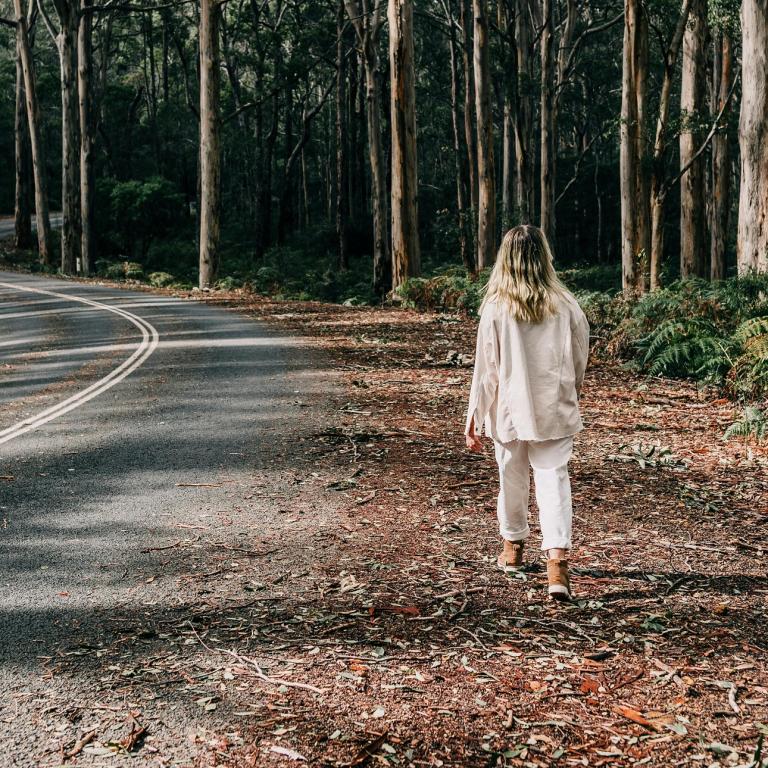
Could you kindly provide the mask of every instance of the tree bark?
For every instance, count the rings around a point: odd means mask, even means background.
[[[369,8],[369,0],[345,0],[345,7],[354,27],[363,59],[366,95],[366,113],[369,159],[371,173],[373,229],[373,289],[377,295],[384,296],[392,286],[392,265],[387,228],[386,175],[382,142],[380,82],[378,44],[383,15],[383,0],[373,0],[373,7]]]
[[[91,4],[91,0],[81,0],[83,12],[78,30],[78,83],[80,138],[80,184],[81,258],[80,271],[87,276],[92,272],[94,254],[94,236],[93,227],[95,190],[94,185],[94,163],[93,153],[95,141],[95,111],[93,107],[94,97],[92,80],[93,64],[92,33],[92,14],[86,10]]]
[[[451,66],[451,109],[456,178],[457,224],[459,239],[459,246],[463,264],[469,273],[474,273],[476,268],[473,250],[470,246],[471,238],[469,230],[471,223],[471,213],[467,205],[468,179],[467,158],[466,151],[463,145],[459,104],[458,65],[454,32],[453,21],[449,6],[445,4],[447,19],[450,28],[448,37],[450,68]]]
[[[75,274],[80,254],[80,163],[79,108],[77,89],[77,45],[79,14],[73,0],[54,0],[60,26],[55,39],[59,56],[61,97],[62,169],[61,271],[65,274]]]
[[[491,104],[491,90],[489,64],[487,0],[473,0],[474,32],[474,52],[473,56],[475,85],[475,99],[478,145],[478,197],[477,266],[481,269],[493,264],[496,248],[496,201],[494,155],[494,137]]]
[[[713,281],[725,279],[726,274],[726,252],[731,200],[731,169],[728,125],[729,121],[726,115],[712,141],[712,203],[710,229],[711,233],[710,268],[710,277]],[[726,31],[720,30],[716,41],[713,65],[713,110],[718,112],[725,106],[732,83],[732,43],[729,35]]]
[[[535,156],[533,136],[534,124],[534,102],[533,39],[529,0],[517,0],[516,30],[517,52],[517,73],[518,77],[517,90],[518,98],[515,151],[516,159],[516,205],[520,223],[531,223],[534,215],[534,186]]]
[[[343,0],[340,0],[337,15],[337,43],[336,58],[337,76],[336,101],[336,227],[338,246],[338,265],[341,270],[348,269],[348,221],[349,200],[348,193],[348,146],[346,113],[347,101],[346,85],[347,79],[344,32],[345,13]]]
[[[25,102],[23,69],[18,43],[16,49],[16,78],[14,136],[15,158],[14,242],[16,249],[30,249],[33,244],[31,219],[33,200],[31,179],[32,175],[31,151]]]
[[[737,266],[740,274],[752,271],[768,272],[768,87],[768,2],[764,0],[744,0],[741,7],[742,49],[743,66],[741,111],[739,125],[739,140],[741,159],[741,172],[739,201]]]
[[[50,268],[53,262],[51,228],[49,210],[45,154],[42,133],[42,121],[37,93],[35,72],[29,37],[27,19],[21,5],[21,0],[13,0],[16,19],[17,44],[23,73],[27,120],[30,138],[35,194],[35,207],[39,256],[43,265]]]
[[[408,277],[420,274],[420,257],[418,227],[418,208],[415,95],[413,33],[413,0],[389,0],[388,10],[391,92],[392,168],[391,172],[392,260],[392,287],[397,288]]]
[[[555,214],[555,190],[554,186],[555,166],[555,148],[554,144],[555,124],[554,104],[556,87],[555,80],[554,24],[552,0],[542,0],[542,9],[543,25],[540,42],[541,66],[540,115],[540,226],[550,242],[554,244]]]
[[[683,0],[681,11],[674,32],[664,53],[664,72],[661,85],[651,166],[650,201],[651,219],[650,284],[651,291],[660,288],[661,265],[664,253],[664,205],[669,189],[665,184],[666,171],[665,162],[667,147],[667,131],[668,127],[672,85],[677,61],[691,9],[693,0]]]
[[[478,200],[477,145],[473,116],[475,107],[475,91],[473,71],[471,60],[472,45],[471,20],[469,9],[470,0],[459,0],[460,24],[462,35],[462,68],[464,79],[464,121],[465,143],[467,150],[467,160],[469,177],[470,201],[472,224],[470,231],[474,229],[477,220]],[[469,246],[474,249],[472,242]]]
[[[515,211],[515,131],[517,120],[517,104],[518,100],[517,89],[517,49],[514,31],[514,0],[510,9],[508,0],[504,0],[498,3],[498,24],[503,42],[503,59],[504,63],[502,116],[503,121],[502,140],[502,231],[506,231],[513,226]]]
[[[204,289],[212,287],[216,277],[219,259],[220,219],[221,209],[221,160],[219,103],[220,99],[220,61],[219,28],[221,8],[219,0],[201,0],[199,30],[200,60],[200,164],[201,172],[199,256],[199,288]]]
[[[707,0],[693,0],[683,40],[681,99],[681,111],[684,123],[680,138],[679,154],[681,167],[689,163],[701,144],[701,131],[695,128],[704,114],[705,96],[705,70],[707,27]],[[681,277],[705,276],[707,251],[706,242],[705,158],[699,156],[680,179],[680,218],[681,238],[680,267]]]
[[[649,233],[650,220],[648,182],[644,161],[647,75],[648,63],[648,32],[647,23],[640,0],[625,0],[625,6],[622,75],[622,106],[620,136],[620,174],[622,253],[622,285],[626,294],[638,294],[646,291],[646,277],[644,273],[650,248]]]

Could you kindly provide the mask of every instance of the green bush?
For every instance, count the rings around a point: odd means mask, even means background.
[[[97,274],[108,279],[119,280],[129,279],[140,280],[144,279],[144,274],[142,266],[138,263],[129,261],[111,262],[103,260],[96,261],[96,268]]]
[[[216,289],[230,291],[242,287],[243,283],[242,280],[230,276],[217,280],[214,286]]]
[[[639,365],[650,374],[687,378],[724,387],[730,394],[746,398],[758,398],[768,393],[768,276],[750,275],[712,284],[701,280],[679,281],[665,289],[648,294],[636,302],[616,331],[629,339],[639,354]]]
[[[738,437],[741,437],[747,440],[754,438],[756,442],[761,443],[768,437],[768,411],[763,411],[755,406],[747,406],[744,410],[742,417],[727,428],[724,436],[726,440]]]
[[[151,286],[158,287],[168,287],[176,282],[176,278],[168,272],[157,271],[149,274],[148,279]]]
[[[108,177],[97,180],[97,206],[96,229],[99,251],[106,254],[124,254],[135,261],[144,262],[153,243],[173,235],[185,222],[188,217],[182,196],[170,180],[157,176],[142,180],[132,180],[122,181]]]
[[[484,287],[487,281],[487,273],[483,273],[475,279],[460,267],[453,267],[440,274],[427,278],[408,278],[395,292],[407,305],[420,309],[438,311],[458,311],[477,314],[482,300]]]

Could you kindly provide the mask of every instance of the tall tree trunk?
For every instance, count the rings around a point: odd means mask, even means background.
[[[712,187],[710,271],[710,277],[713,281],[725,279],[726,271],[726,251],[731,199],[731,169],[728,128],[729,121],[727,115],[712,140]],[[713,68],[713,112],[719,113],[726,103],[732,82],[732,44],[729,34],[724,30],[720,30],[716,41]]]
[[[514,31],[514,2],[512,2],[511,17],[508,0],[498,3],[498,25],[502,35],[504,68],[503,83],[503,104],[502,109],[503,119],[502,142],[502,230],[506,231],[513,226],[515,210],[515,134],[517,119],[517,104],[518,100],[517,89],[517,49]]]
[[[664,72],[661,85],[651,166],[650,199],[651,231],[650,272],[650,290],[657,290],[661,284],[661,269],[664,250],[664,207],[669,188],[666,184],[665,158],[667,149],[667,136],[672,86],[678,57],[691,9],[693,0],[683,0],[680,14],[672,37],[664,53]]]
[[[386,204],[386,175],[382,142],[381,107],[378,42],[383,16],[383,0],[374,0],[372,9],[367,0],[345,0],[345,6],[356,33],[363,61],[366,95],[365,99],[369,160],[371,173],[373,228],[373,290],[378,295],[383,297],[391,288],[392,266],[387,227]]]
[[[93,152],[95,141],[95,111],[93,107],[94,91],[92,82],[93,62],[92,35],[92,14],[87,10],[92,0],[81,0],[82,15],[78,30],[78,86],[80,133],[80,206],[81,232],[81,272],[86,275],[91,274],[94,257],[94,234],[93,230],[94,208],[94,175]]]
[[[413,0],[389,0],[388,10],[391,93],[392,169],[391,173],[392,257],[392,285],[395,289],[408,277],[420,274],[420,251],[419,247],[415,95],[413,33]]]
[[[37,94],[35,70],[29,37],[27,19],[21,5],[21,0],[13,0],[16,20],[17,48],[21,63],[24,81],[24,92],[33,168],[37,233],[39,255],[43,265],[49,268],[53,265],[52,239],[49,210],[45,155],[42,134],[42,121]]]
[[[529,4],[529,0],[517,0],[516,29],[518,82],[517,87],[518,101],[516,131],[516,206],[521,223],[530,223],[534,216],[534,187],[535,155],[533,138],[534,122],[534,106],[533,35]]]
[[[341,270],[348,269],[348,215],[349,205],[348,186],[348,148],[346,112],[347,100],[346,86],[347,82],[347,71],[345,49],[345,37],[344,33],[345,13],[343,0],[340,0],[337,15],[337,43],[336,58],[337,76],[336,99],[336,226],[338,245],[338,265]]]
[[[644,160],[647,74],[648,64],[648,32],[647,23],[640,0],[625,0],[622,84],[622,106],[620,136],[620,170],[622,257],[622,283],[624,291],[629,294],[643,293],[646,289],[645,267],[650,248],[649,233],[650,218],[649,207],[648,183]]]
[[[693,0],[690,15],[683,39],[681,99],[681,111],[686,122],[680,136],[680,161],[681,167],[687,164],[698,150],[702,139],[701,132],[695,128],[704,114],[707,23],[707,0]],[[706,275],[706,213],[705,190],[705,159],[700,155],[681,178],[680,201],[680,222],[681,236],[680,271],[683,278]]]
[[[31,151],[25,102],[23,70],[18,42],[16,48],[15,122],[14,127],[15,167],[14,237],[14,246],[19,249],[28,249],[32,247],[32,234],[31,217],[33,200]]]
[[[751,270],[764,272],[768,270],[768,56],[768,2],[764,0],[744,0],[741,7],[742,49],[743,72],[741,109],[739,127],[739,138],[741,166],[738,226],[738,243],[737,262],[740,275]]]
[[[473,0],[474,31],[474,51],[473,56],[475,83],[475,94],[478,143],[478,191],[477,267],[481,269],[493,264],[496,248],[496,205],[493,120],[491,106],[491,91],[489,65],[487,0]]]
[[[61,114],[62,152],[62,204],[61,271],[65,274],[75,274],[80,254],[80,192],[79,187],[80,173],[79,106],[77,91],[77,58],[78,10],[71,0],[59,0],[56,5],[60,23],[60,28],[56,40],[59,57],[62,110]]]
[[[477,145],[473,118],[475,107],[475,91],[473,71],[471,60],[473,47],[471,31],[471,16],[469,10],[469,4],[472,0],[459,0],[460,24],[462,35],[462,68],[464,79],[464,121],[465,143],[467,150],[467,159],[469,175],[470,201],[472,224],[471,232],[477,222],[478,196]],[[474,249],[474,244],[469,245]]]
[[[462,138],[461,121],[459,106],[458,63],[456,53],[456,44],[453,26],[453,19],[448,5],[446,5],[447,18],[450,28],[448,39],[451,74],[451,107],[453,139],[456,175],[457,223],[459,238],[459,244],[462,261],[468,272],[474,273],[476,267],[473,250],[470,246],[471,238],[469,232],[471,221],[471,213],[467,205],[468,180],[467,157]]]
[[[540,44],[541,65],[540,113],[540,226],[549,240],[554,246],[555,222],[555,147],[554,143],[555,123],[554,105],[555,101],[555,61],[553,0],[542,0],[542,9],[543,25]]]
[[[199,288],[206,289],[213,285],[218,267],[221,205],[221,162],[219,105],[220,97],[220,61],[219,28],[221,9],[220,0],[201,0],[199,29],[200,61],[200,164],[201,172],[199,256]]]

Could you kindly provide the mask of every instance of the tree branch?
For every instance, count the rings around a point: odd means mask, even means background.
[[[730,90],[707,135],[699,148],[689,160],[670,181],[665,184],[661,191],[661,197],[664,198],[668,193],[703,153],[710,143],[718,128],[722,118],[729,106],[741,72],[740,67],[736,72]]]
[[[55,44],[56,43],[57,37],[57,33],[54,28],[53,24],[47,12],[43,6],[43,0],[36,0],[38,9],[43,19],[45,25]]]

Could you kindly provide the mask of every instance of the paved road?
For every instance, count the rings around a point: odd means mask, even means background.
[[[0,240],[14,235],[14,216],[0,216]],[[51,225],[53,229],[57,229],[61,227],[62,221],[62,213],[51,213],[50,216]],[[34,214],[32,217],[32,226],[33,230],[36,230],[36,220]]]
[[[295,401],[316,398],[326,386],[302,343],[233,312],[192,301],[16,274],[0,272],[0,628],[0,697],[25,670],[37,669],[36,657],[49,655],[76,625],[87,623],[93,612],[134,601],[171,600],[158,577],[156,593],[135,592],[135,585],[153,558],[141,550],[179,538],[179,525],[194,526],[226,505],[226,487],[193,486],[240,476],[270,463],[285,426],[307,416]],[[42,412],[44,424],[25,432]]]

